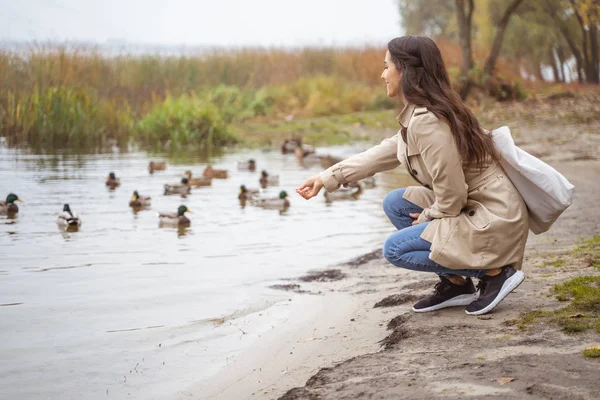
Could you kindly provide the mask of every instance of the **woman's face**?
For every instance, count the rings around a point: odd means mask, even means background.
[[[391,58],[390,52],[387,50],[384,61],[385,67],[382,73],[381,77],[386,83],[387,95],[391,98],[399,97],[403,101],[403,97],[401,91],[400,84],[402,77],[402,73],[397,69],[395,64]]]

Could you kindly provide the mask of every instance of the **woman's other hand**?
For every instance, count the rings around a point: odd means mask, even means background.
[[[412,223],[413,226],[419,224],[418,219],[420,215],[420,213],[409,213],[409,216],[415,219],[414,220]]]
[[[317,195],[323,187],[324,185],[319,175],[314,175],[306,180],[300,187],[296,189],[297,193],[307,200]]]

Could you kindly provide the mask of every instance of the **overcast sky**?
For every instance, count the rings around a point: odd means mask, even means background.
[[[120,40],[136,43],[179,45],[263,46],[340,45],[385,44],[390,39],[401,34],[400,19],[396,0],[176,0],[0,0],[0,40],[82,40],[103,43],[107,41]]]

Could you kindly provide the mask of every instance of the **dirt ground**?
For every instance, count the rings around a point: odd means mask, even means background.
[[[363,300],[362,308],[352,320],[359,331],[362,324],[375,322],[380,330],[369,340],[380,345],[377,351],[359,355],[338,363],[324,365],[301,386],[291,389],[280,396],[280,400],[307,399],[427,399],[450,398],[537,399],[600,399],[600,361],[583,357],[582,350],[588,346],[600,345],[600,333],[593,330],[575,334],[564,334],[559,327],[551,323],[534,323],[525,330],[509,323],[522,313],[532,310],[551,310],[562,306],[550,292],[553,285],[581,275],[600,275],[600,271],[571,255],[570,251],[581,239],[600,234],[600,126],[594,122],[583,129],[556,126],[539,126],[533,130],[519,132],[519,145],[544,159],[564,174],[576,187],[575,201],[548,233],[529,238],[524,269],[527,279],[490,314],[478,317],[466,315],[462,307],[421,314],[413,313],[409,308],[416,299],[429,293],[436,281],[431,276],[398,269],[392,266],[376,251],[338,267],[341,279],[350,282],[342,287],[337,282],[335,288]],[[559,253],[566,262],[561,265],[548,265]],[[319,290],[327,290],[328,282],[320,283]]]

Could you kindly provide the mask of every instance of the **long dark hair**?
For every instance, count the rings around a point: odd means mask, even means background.
[[[402,72],[401,89],[406,101],[417,106],[426,107],[440,119],[446,121],[450,127],[465,166],[475,165],[481,169],[492,159],[496,161],[499,159],[491,137],[483,131],[478,121],[473,114],[466,106],[458,94],[452,87],[439,49],[433,40],[427,37],[413,36],[405,36],[392,39],[388,44],[388,49],[397,69]]]

